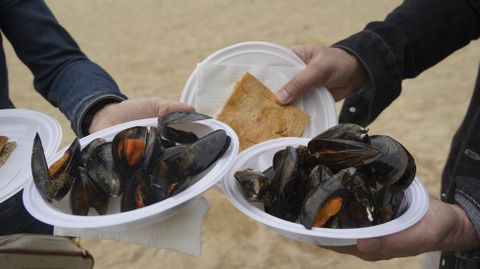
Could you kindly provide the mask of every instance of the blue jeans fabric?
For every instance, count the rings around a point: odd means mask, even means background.
[[[34,88],[53,105],[59,108],[71,122],[72,129],[80,136],[86,134],[85,130],[81,130],[82,121],[87,111],[100,100],[110,99],[119,101],[127,99],[120,91],[112,77],[98,65],[89,60],[66,30],[60,25],[44,2],[40,0],[25,0],[21,1],[7,0],[0,0],[0,31],[10,42],[21,61],[30,69],[34,76]],[[0,47],[0,108],[10,108],[14,106],[9,97],[8,90],[8,75],[3,47]]]
[[[53,234],[53,226],[49,225],[37,220],[30,215],[23,205],[22,201],[22,197],[23,191],[21,191],[16,194],[4,202],[0,204],[0,236],[12,234],[21,232],[22,233],[47,234]]]
[[[0,0],[0,45],[5,37],[11,43],[18,57],[30,70],[34,76],[33,87],[54,106],[58,107],[71,122],[71,127],[79,137],[87,134],[87,130],[83,130],[83,124],[87,114],[104,104],[110,102],[118,102],[126,99],[119,89],[112,77],[98,65],[89,60],[66,30],[60,25],[43,0]],[[52,226],[40,222],[33,218],[25,209],[22,202],[22,193],[21,191],[0,205],[0,235],[16,233],[35,233],[50,234],[54,231]],[[8,73],[3,46],[0,46],[0,108],[14,108],[13,104],[9,97]]]

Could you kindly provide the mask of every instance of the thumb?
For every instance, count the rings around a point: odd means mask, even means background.
[[[317,85],[321,84],[326,80],[325,76],[317,66],[313,64],[308,64],[305,69],[301,71],[296,75],[289,81],[278,91],[275,94],[278,102],[283,105],[288,104],[300,97],[303,93]]]
[[[379,250],[380,248],[381,242],[379,239],[375,238],[370,238],[372,239],[359,239],[357,242],[357,247],[359,251],[364,252],[375,252]]]

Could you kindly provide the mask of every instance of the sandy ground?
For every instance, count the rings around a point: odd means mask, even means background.
[[[157,96],[172,100],[178,100],[185,82],[197,63],[214,51],[238,42],[252,40],[270,41],[286,46],[297,44],[330,44],[359,30],[369,21],[383,19],[400,1],[349,0],[329,1],[308,0],[296,1],[252,0],[248,1],[214,0],[183,1],[167,0],[145,0],[139,1],[115,0],[102,1],[84,0],[80,1],[47,1],[59,20],[71,33],[89,57],[109,71],[124,92],[131,98]],[[203,226],[203,244],[201,257],[194,258],[172,251],[149,248],[115,242],[87,239],[82,239],[82,244],[95,256],[97,268],[314,268],[420,268],[424,255],[381,262],[371,263],[284,238],[248,218],[232,206],[221,192],[211,189],[204,194],[212,206]],[[470,97],[478,62],[479,43],[474,42],[415,79],[405,82],[403,95],[370,126],[371,133],[388,134],[398,139],[412,152],[418,164],[418,175],[431,194],[438,195],[439,180],[453,134],[462,119]],[[9,44],[5,42],[12,98],[17,107],[42,111],[54,116],[61,122],[64,132],[62,146],[72,141],[73,134],[66,119],[57,109],[52,107],[33,90],[31,73],[16,57]]]

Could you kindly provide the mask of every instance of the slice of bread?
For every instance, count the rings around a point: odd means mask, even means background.
[[[4,136],[0,136],[0,167],[5,163],[11,153],[16,147],[16,142],[14,141],[8,141],[8,137]]]
[[[252,75],[247,72],[237,83],[232,93],[226,102],[220,113],[217,115],[217,119],[226,123],[234,129],[238,136],[240,141],[240,150],[243,150],[253,145],[266,140],[282,137],[300,137],[310,120],[309,115],[292,105],[283,106],[277,103],[274,94],[263,84]]]

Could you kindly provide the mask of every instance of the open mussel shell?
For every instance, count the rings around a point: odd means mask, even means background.
[[[169,167],[169,175],[174,188],[167,188],[172,190],[171,196],[183,190],[189,186],[192,177],[204,171],[220,158],[228,149],[231,143],[231,139],[224,130],[216,130],[199,139],[199,140],[192,144],[182,146],[180,153],[176,157],[166,160]]]
[[[311,139],[308,144],[308,148],[316,159],[317,163],[326,165],[333,169],[338,170],[350,167],[358,167],[372,162],[378,158],[381,153],[378,149],[367,144],[351,140],[339,139]]]
[[[78,138],[72,143],[62,157],[49,167],[48,166],[45,157],[43,147],[38,132],[34,139],[32,152],[31,165],[32,174],[35,185],[43,198],[50,202],[54,199],[59,201],[67,194],[71,187],[76,175],[76,171],[80,160],[80,144]]]
[[[352,177],[353,177],[356,171],[355,168],[346,168],[333,175],[328,171],[323,172],[319,171],[318,173],[320,173],[326,176],[315,188],[311,189],[309,193],[305,196],[305,200],[303,201],[302,208],[300,216],[300,221],[307,229],[311,229],[317,221],[317,215],[324,205],[326,201],[336,193],[338,193],[341,189],[345,187],[345,183]],[[328,169],[327,167],[323,167],[324,169]],[[323,225],[324,223],[320,224]]]
[[[161,125],[165,125],[177,123],[182,123],[195,121],[207,119],[210,119],[211,117],[207,115],[196,112],[187,112],[179,111],[177,112],[173,112],[165,115],[158,118],[158,124]]]
[[[173,128],[169,126],[170,124],[183,123],[201,120],[210,119],[211,117],[200,113],[194,112],[173,112],[158,118],[158,128],[161,135],[168,140],[183,144],[193,143],[199,139],[196,134],[192,132],[182,130]]]
[[[392,185],[397,188],[404,189],[408,187],[414,179],[416,172],[416,166],[412,156],[397,140],[385,135],[377,135],[371,136],[372,140],[372,145],[378,149],[381,153],[378,159],[366,166],[365,170],[368,176],[374,179],[378,182],[384,185]]]
[[[104,143],[97,145],[95,149],[92,150],[90,156],[86,162],[86,171],[90,179],[93,181],[108,194],[113,197],[117,197],[121,195],[123,190],[122,186],[124,181],[121,177],[114,164],[112,153],[112,142],[105,142]]]
[[[161,154],[162,150],[161,144],[161,140],[156,127],[150,127],[136,126],[124,130],[115,135],[112,141],[112,153],[114,161],[119,172],[126,173],[130,177],[135,171],[137,169],[141,167],[146,168],[154,158],[153,153],[157,154]]]
[[[162,136],[168,139],[168,140],[183,144],[193,143],[197,141],[198,140],[198,136],[194,133],[193,132],[185,131],[173,128],[167,125],[162,125],[164,126],[159,127],[161,131]]]
[[[251,202],[260,202],[263,198],[270,183],[268,178],[261,172],[254,169],[248,168],[243,170],[237,171],[235,172],[234,176],[237,181],[242,187],[241,189],[246,199]]]
[[[201,138],[196,142],[190,145],[186,146],[184,151],[179,156],[177,162],[181,173],[185,173],[186,176],[193,176],[205,170],[227,151],[230,145],[231,140],[224,130],[216,130]]]
[[[50,182],[48,170],[48,166],[45,158],[44,151],[38,132],[34,138],[32,154],[31,167],[34,182],[37,189],[40,192],[41,196],[51,202],[52,198],[48,194],[50,187],[52,183]]]
[[[312,139],[312,140],[323,139],[338,139],[351,140],[355,141],[370,144],[370,138],[367,133],[368,133],[368,129],[356,124],[348,123],[339,124],[332,127],[328,129]]]

